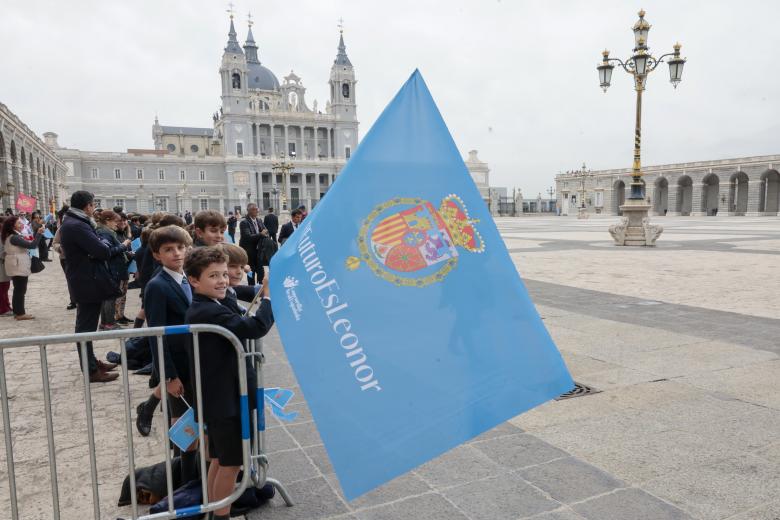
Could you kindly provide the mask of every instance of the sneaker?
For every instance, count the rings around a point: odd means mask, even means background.
[[[28,314],[25,314],[21,315],[16,315],[15,314],[14,319],[18,321],[26,320],[30,320],[35,319],[34,316]]]
[[[65,308],[68,310],[72,310],[77,308],[77,305],[74,303],[69,303],[67,307]]]
[[[116,323],[120,324],[121,325],[127,325],[132,324],[135,322],[124,316],[120,317],[121,318],[116,319]]]

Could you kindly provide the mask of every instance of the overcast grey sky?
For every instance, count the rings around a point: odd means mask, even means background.
[[[595,67],[605,46],[617,57],[629,57],[633,43],[632,27],[642,6],[652,27],[648,43],[655,56],[668,52],[678,39],[688,60],[680,86],[673,90],[664,64],[651,76],[644,99],[643,163],[654,164],[780,153],[780,74],[774,54],[780,49],[780,2],[766,0],[691,2],[566,1],[276,0],[235,0],[240,42],[246,37],[246,12],[252,10],[261,61],[281,79],[293,69],[304,80],[309,107],[315,98],[324,108],[330,67],[336,54],[338,17],[344,17],[346,49],[356,70],[358,111],[362,136],[415,67],[420,69],[462,153],[474,148],[491,167],[491,185],[522,188],[528,198],[552,185],[554,174],[586,164],[593,169],[628,167],[631,161],[635,96],[629,76],[616,68],[611,89],[605,94],[600,91]],[[38,134],[51,130],[60,134],[60,145],[88,150],[113,151],[152,146],[151,127],[156,111],[162,124],[208,127],[220,102],[218,67],[228,30],[227,2],[208,0],[70,0],[3,0],[0,28],[2,63],[0,98]]]

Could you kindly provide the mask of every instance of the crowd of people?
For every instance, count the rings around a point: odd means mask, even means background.
[[[68,310],[76,308],[75,333],[115,330],[129,325],[135,328],[207,323],[222,326],[243,341],[264,336],[273,325],[267,267],[278,246],[290,237],[305,216],[305,207],[292,211],[291,221],[282,226],[271,208],[261,219],[257,205],[249,203],[245,216],[231,213],[227,216],[210,209],[182,216],[158,211],[150,215],[128,214],[121,208],[95,209],[93,194],[82,190],[71,194],[70,203],[53,215],[7,215],[3,217],[0,250],[0,315],[20,320],[34,319],[24,306],[29,277],[36,272],[37,261],[49,261],[49,249],[56,251],[65,275],[69,297]],[[231,342],[216,334],[203,334],[200,343],[203,420],[206,427],[209,458],[207,489],[212,502],[231,494],[242,463],[242,453],[237,355]],[[160,376],[157,342],[144,337],[132,345],[148,360],[150,396],[136,407],[136,426],[140,434],[148,437],[159,402],[167,398],[168,424],[174,424],[195,401],[193,348],[188,334],[163,337],[164,377]],[[80,366],[89,371],[89,382],[104,383],[116,380],[120,358],[97,359],[91,342],[85,342],[78,350]],[[188,449],[175,450],[181,464],[181,485],[200,478],[196,441]],[[141,309],[132,320],[124,314],[129,290],[140,289]],[[230,507],[215,511],[213,519],[229,518]],[[257,309],[249,312],[240,302],[258,301]],[[246,361],[250,389],[254,387],[254,371]],[[251,407],[256,407],[255,392],[249,391]],[[13,286],[12,303],[8,298],[11,282]],[[236,227],[239,233],[238,245],[234,244]]]

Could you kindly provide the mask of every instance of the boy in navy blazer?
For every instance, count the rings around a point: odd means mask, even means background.
[[[203,421],[208,429],[209,454],[212,460],[208,472],[208,495],[210,500],[217,501],[229,496],[233,489],[243,461],[239,377],[237,353],[233,345],[221,335],[202,333],[199,340],[202,398]],[[228,258],[221,247],[204,247],[191,250],[185,263],[185,270],[194,292],[193,302],[186,315],[186,323],[191,324],[212,324],[221,326],[235,334],[239,340],[255,339],[264,336],[270,329],[274,322],[266,278],[261,289],[262,300],[256,313],[249,316],[242,316],[223,303],[226,297],[230,279],[228,272]],[[255,407],[254,398],[256,382],[250,358],[245,358],[250,409]],[[214,520],[229,519],[230,505],[215,511]]]
[[[149,239],[149,248],[154,258],[161,266],[157,273],[146,285],[144,291],[144,308],[148,325],[152,327],[180,325],[185,324],[185,315],[192,300],[192,291],[184,273],[183,267],[187,251],[192,244],[192,239],[184,229],[175,225],[169,225],[154,230]],[[153,374],[149,385],[155,387],[154,393],[137,407],[137,428],[143,436],[149,435],[154,411],[162,396],[161,387],[165,386],[166,393],[173,397],[168,399],[171,424],[186,412],[188,407],[180,397],[184,397],[187,402],[191,402],[189,351],[189,335],[172,335],[163,338],[165,381],[160,380],[157,341],[152,341]],[[195,451],[182,453],[182,482],[197,478],[197,455]]]

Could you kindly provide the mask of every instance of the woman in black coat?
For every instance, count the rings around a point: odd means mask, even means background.
[[[104,210],[99,214],[97,232],[102,241],[112,249],[116,251],[116,246],[121,246],[122,242],[116,232],[121,220],[121,216],[110,210]],[[110,257],[108,261],[109,268],[111,273],[118,285],[126,287],[129,278],[127,253],[120,251]],[[100,330],[114,330],[121,327],[116,323],[115,309],[115,305],[117,298],[115,297],[103,301],[101,312],[101,321]]]

